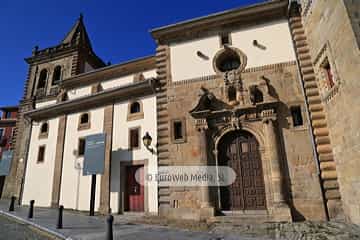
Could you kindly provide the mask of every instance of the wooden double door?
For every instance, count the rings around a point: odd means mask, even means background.
[[[261,156],[259,150],[259,145],[255,137],[250,133],[243,131],[235,131],[226,135],[225,137],[219,146],[219,164],[233,168],[236,174],[236,180],[231,186],[221,187],[220,190],[221,206],[222,210],[261,210],[266,209],[266,201],[264,179],[262,167]]]

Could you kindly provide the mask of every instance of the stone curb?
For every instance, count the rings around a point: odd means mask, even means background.
[[[63,235],[62,234],[40,225],[30,221],[17,216],[9,213],[2,210],[0,210],[0,215],[3,215],[7,217],[15,219],[16,221],[30,225],[36,228],[41,231],[45,232],[58,238],[66,240],[75,240],[70,237],[67,237]]]

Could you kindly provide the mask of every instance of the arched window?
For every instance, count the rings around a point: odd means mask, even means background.
[[[40,127],[40,131],[39,138],[47,138],[48,136],[49,128],[49,124],[47,122],[43,122],[45,123],[42,123]]]
[[[90,127],[90,113],[84,113],[80,115],[78,126],[78,130],[80,130],[89,129]]]
[[[259,103],[263,102],[263,96],[262,92],[258,89],[256,88],[255,92],[254,93],[255,103]]]
[[[89,123],[89,114],[87,113],[85,113],[81,115],[80,120],[80,124],[85,124]]]
[[[258,86],[252,86],[250,87],[251,99],[252,103],[255,104],[263,102],[263,95],[261,91],[256,87]]]
[[[230,88],[229,86],[228,93],[228,100],[231,101],[236,101],[236,90],[235,88],[231,86]]]
[[[47,133],[48,131],[48,123],[43,123],[41,126],[41,131],[42,135],[43,133]]]
[[[48,71],[45,69],[43,69],[40,73],[39,79],[38,82],[37,89],[40,89],[45,88],[46,84],[47,77],[48,75]]]
[[[130,112],[131,114],[138,113],[141,111],[141,106],[139,102],[133,102],[130,107]]]
[[[54,70],[53,76],[52,85],[55,85],[59,84],[59,83],[61,79],[61,70],[62,70],[61,66],[56,66]]]

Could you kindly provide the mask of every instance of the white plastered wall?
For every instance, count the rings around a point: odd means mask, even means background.
[[[50,207],[51,203],[51,197],[52,191],[54,170],[55,158],[55,153],[58,130],[59,119],[59,118],[48,120],[49,128],[49,133],[47,138],[43,138],[39,139],[39,135],[40,131],[41,123],[33,123],[32,127],[31,138],[28,155],[23,196],[22,200],[22,204],[28,205],[31,200],[35,200],[35,206],[46,207]],[[37,163],[39,147],[45,145],[45,155],[43,163]]]
[[[81,87],[69,90],[67,93],[68,95],[68,99],[71,100],[81,97],[87,96],[91,94],[91,86],[84,86],[86,87]]]
[[[60,202],[65,208],[85,211],[89,211],[91,182],[91,176],[82,176],[83,157],[77,157],[78,143],[79,138],[94,134],[103,133],[104,108],[99,108],[90,111],[90,129],[82,130],[78,130],[78,123],[81,113],[72,114],[68,115],[66,128],[62,176],[61,183]],[[101,176],[97,175],[95,206],[95,210],[98,210],[100,202],[100,194]]]
[[[157,171],[157,158],[156,154],[153,154],[143,146],[142,141],[140,142],[141,148],[137,150],[129,151],[129,129],[135,127],[141,127],[140,137],[144,136],[148,131],[153,140],[152,147],[156,146],[157,133],[156,116],[156,96],[149,96],[147,97],[140,98],[137,100],[142,102],[144,114],[144,118],[139,120],[127,121],[128,106],[129,101],[117,103],[114,106],[114,120],[112,153],[112,158],[111,189],[111,207],[113,212],[119,212],[120,190],[120,162],[140,161],[147,160],[148,164],[148,171],[155,172]],[[147,210],[151,213],[157,213],[158,209],[157,184],[153,184],[148,187],[148,197],[146,205],[150,208]]]
[[[118,87],[129,84],[134,82],[134,74],[129,74],[131,75],[124,76],[117,78],[112,79],[104,81],[101,84],[103,89],[109,89],[113,88]],[[151,70],[143,72],[142,73],[146,79],[147,78],[155,77],[157,76],[155,68],[154,70]]]
[[[36,109],[44,107],[55,104],[56,102],[56,100],[52,100],[48,101],[36,103],[36,107],[35,107]]]
[[[294,49],[293,49],[291,36],[287,20],[283,19],[247,28],[236,30],[231,32],[232,46],[238,48],[247,55],[247,68],[256,67],[271,64],[292,61],[296,60]],[[215,74],[213,67],[213,59],[216,53],[221,49],[220,44],[220,39],[218,35],[179,43],[170,44],[171,68],[173,81],[177,81],[196,78]],[[263,50],[253,45],[253,40],[257,40],[259,44],[265,46],[267,50]],[[197,51],[200,51],[210,59],[205,60],[197,56]]]

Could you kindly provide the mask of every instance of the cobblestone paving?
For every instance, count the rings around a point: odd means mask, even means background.
[[[48,240],[53,239],[55,238],[50,238],[42,234],[41,234],[36,230],[27,225],[18,223],[8,219],[8,218],[1,216],[0,217],[0,240]]]

